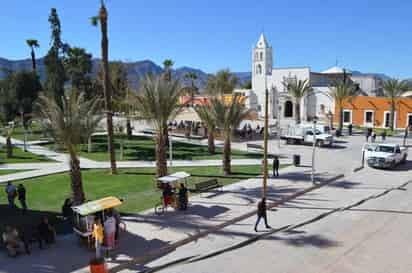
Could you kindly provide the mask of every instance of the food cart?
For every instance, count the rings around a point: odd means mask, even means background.
[[[105,211],[119,206],[123,203],[121,200],[115,197],[107,197],[101,199],[85,203],[81,205],[72,207],[74,215],[74,222],[73,229],[75,233],[79,235],[80,239],[87,240],[88,245],[91,249],[92,243],[92,233],[94,218],[96,214],[101,214],[102,220],[105,221]]]
[[[190,177],[190,174],[185,172],[178,172],[173,174],[166,176],[158,178],[156,182],[157,184],[157,188],[163,192],[167,187],[170,192],[170,200],[164,198],[163,193],[160,198],[160,202],[156,204],[155,209],[155,214],[162,214],[169,206],[175,209],[179,208],[179,200],[177,191],[180,189],[180,185],[183,183],[187,189],[187,178]]]

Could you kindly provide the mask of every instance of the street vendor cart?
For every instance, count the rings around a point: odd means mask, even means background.
[[[106,197],[101,199],[85,203],[81,205],[77,206],[73,206],[72,209],[74,214],[73,227],[74,232],[78,235],[81,240],[86,241],[89,248],[92,248],[93,244],[92,243],[93,239],[92,238],[93,223],[95,215],[99,215],[104,223],[106,217],[105,213],[109,210],[119,206],[122,204],[122,200],[115,197]],[[124,223],[122,223],[124,227],[122,228],[126,229]]]
[[[185,172],[178,172],[167,176],[161,177],[156,180],[156,186],[158,190],[162,191],[162,196],[160,196],[160,201],[155,206],[155,213],[159,215],[165,212],[169,206],[175,209],[181,208],[182,206],[187,206],[188,198],[187,182],[187,178],[190,177],[190,174]],[[182,190],[182,184],[185,189],[185,197],[183,201],[182,198],[179,198],[179,193],[178,191]],[[182,204],[182,201],[187,203],[186,204]]]

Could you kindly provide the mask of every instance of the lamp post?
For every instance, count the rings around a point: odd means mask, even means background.
[[[27,145],[27,139],[26,130],[24,124],[24,109],[22,106],[18,109],[20,110],[21,118],[22,127],[24,136],[23,139],[23,146],[24,148],[23,147],[24,152],[27,152],[27,148],[26,143]]]
[[[268,90],[266,87],[265,94],[265,108],[264,129],[264,147],[263,172],[263,181],[262,194],[262,198],[266,198],[267,194],[267,187],[268,167],[268,111]]]
[[[170,167],[170,171],[172,171],[173,163],[173,155],[172,142],[172,138],[171,134],[169,134],[169,155]],[[172,128],[169,127],[168,130],[170,132],[172,131]]]
[[[313,120],[313,142],[312,159],[312,167],[311,176],[311,180],[314,185],[315,181],[315,156],[316,142],[316,129],[317,117],[314,117]]]

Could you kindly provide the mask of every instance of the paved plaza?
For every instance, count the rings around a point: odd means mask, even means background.
[[[412,267],[410,260],[412,249],[408,243],[412,238],[410,230],[412,200],[411,195],[412,165],[410,161],[394,170],[378,170],[367,168],[354,172],[361,164],[361,149],[364,143],[363,136],[341,138],[333,148],[317,148],[315,165],[317,186],[313,186],[310,179],[312,147],[308,146],[283,145],[279,148],[276,139],[269,142],[270,152],[287,156],[282,163],[289,163],[292,154],[302,155],[302,167],[291,166],[282,170],[280,178],[269,178],[268,198],[271,204],[278,203],[276,209],[269,210],[268,217],[272,230],[261,229],[258,233],[253,232],[256,204],[261,194],[262,178],[254,178],[227,186],[223,190],[191,197],[189,210],[185,213],[172,211],[160,216],[155,215],[153,209],[139,214],[123,216],[128,231],[122,234],[118,248],[110,254],[107,260],[110,272],[190,272],[198,273],[217,272],[373,272],[409,272]],[[58,243],[45,251],[34,250],[32,255],[11,259],[0,255],[0,272],[14,273],[39,272],[89,272],[87,265],[93,253],[80,246],[73,235],[58,237]],[[46,167],[37,166],[39,170],[66,165],[63,159],[60,163],[51,163]],[[246,149],[246,144],[233,144],[237,149]],[[107,163],[84,162],[93,167]],[[390,142],[402,142],[401,138],[391,138]],[[134,168],[143,162],[132,162]]]

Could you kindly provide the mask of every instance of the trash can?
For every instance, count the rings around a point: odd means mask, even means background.
[[[341,130],[339,129],[338,128],[335,132],[336,137],[340,137],[341,135]]]
[[[295,166],[299,166],[300,164],[300,155],[295,154],[294,156],[293,154],[293,165]]]

